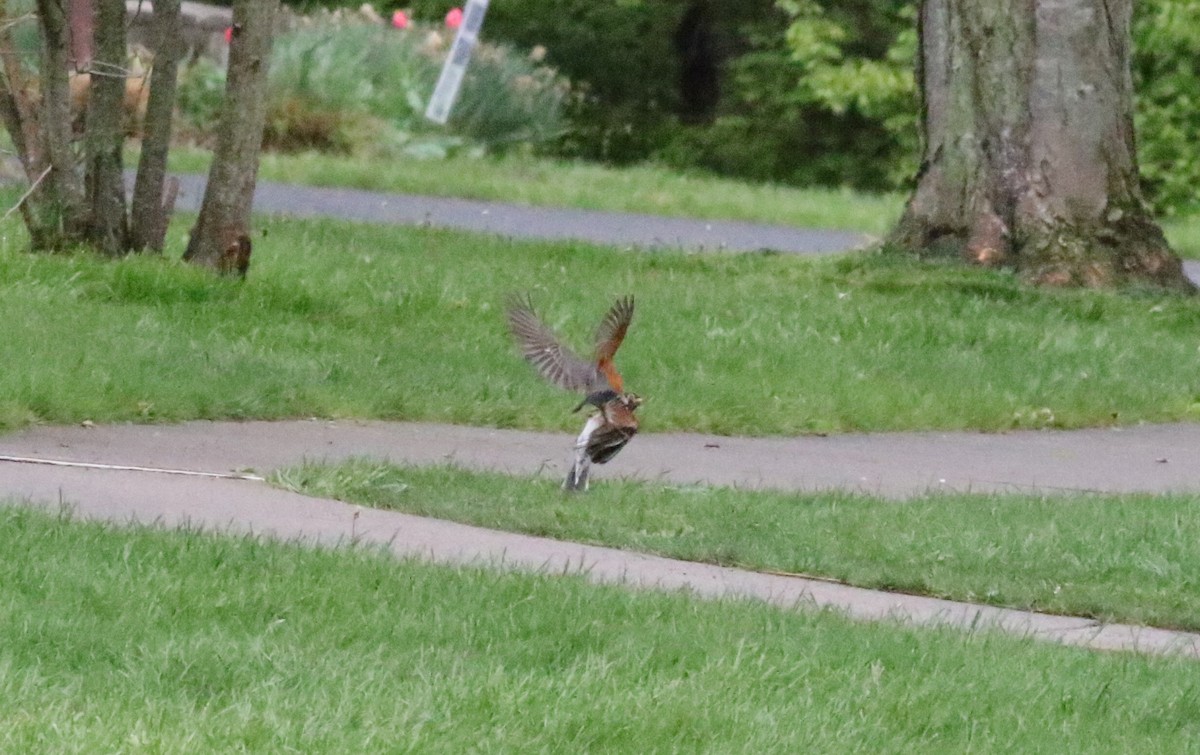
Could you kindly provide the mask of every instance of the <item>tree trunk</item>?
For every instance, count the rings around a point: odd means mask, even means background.
[[[93,60],[95,31],[94,0],[67,0],[67,13],[69,21],[69,34],[71,65],[72,70],[81,71],[90,69]]]
[[[105,253],[115,257],[128,251],[128,236],[122,151],[124,142],[123,107],[127,74],[126,61],[125,0],[95,0],[95,45],[91,71],[85,139],[86,163],[86,185],[89,213],[86,236],[93,246]]]
[[[4,69],[0,79],[0,117],[10,137],[27,179],[32,186],[31,193],[39,188],[47,170],[41,146],[37,112],[30,94],[29,77],[17,53],[12,33],[13,23],[9,21],[9,10],[7,0],[0,0],[0,65]],[[21,201],[20,210],[27,227],[32,228],[35,216],[28,201]]]
[[[1141,281],[1176,289],[1193,289],[1140,196],[1133,127],[1130,61],[1132,0],[924,0],[921,8],[918,77],[923,99],[925,150],[917,185],[889,243],[919,254],[956,255],[976,264],[1013,266],[1027,279],[1038,284],[1101,287]]]
[[[184,259],[228,273],[237,272],[244,274],[249,258],[249,230],[251,210],[267,108],[267,73],[278,0],[235,0],[233,7],[233,36],[230,51],[225,99],[218,128],[216,148],[199,217],[191,235]]]
[[[150,80],[150,89],[144,125],[142,146],[133,195],[130,223],[130,246],[135,251],[150,250],[162,252],[168,223],[173,212],[178,183],[173,179],[164,192],[167,158],[169,149],[179,61],[183,53],[183,32],[180,11],[180,0],[155,0],[153,8],[153,24],[155,39],[155,55]]]
[[[26,147],[32,154],[36,154],[44,172],[32,180],[42,180],[31,197],[33,222],[29,227],[32,247],[36,250],[55,250],[82,241],[85,237],[86,214],[85,199],[75,154],[72,148],[72,122],[68,79],[69,47],[67,21],[62,3],[54,0],[37,0],[37,6],[43,44],[41,68],[41,105],[39,117],[31,120],[38,125],[38,135]]]
[[[115,257],[136,248],[162,249],[163,238],[174,203],[175,185],[163,189],[178,61],[182,53],[179,0],[159,0],[156,17],[160,43],[146,111],[144,148],[135,189],[134,218],[131,226],[126,207],[122,149],[124,144],[128,85],[125,0],[36,0],[36,16],[43,46],[39,72],[29,75],[15,51],[7,2],[0,0],[0,120],[10,135],[31,186],[19,203],[34,251],[51,251],[83,244]],[[84,109],[83,164],[78,160],[74,109]],[[72,66],[86,60],[89,66],[69,79]]]

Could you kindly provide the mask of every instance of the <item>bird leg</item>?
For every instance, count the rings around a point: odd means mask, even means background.
[[[576,492],[586,491],[588,487],[588,479],[591,462],[588,451],[588,447],[592,434],[603,424],[604,419],[601,413],[596,413],[589,417],[575,443],[575,459],[562,486],[564,490]]]

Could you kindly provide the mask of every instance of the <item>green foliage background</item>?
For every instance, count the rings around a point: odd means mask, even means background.
[[[704,125],[685,125],[678,120],[680,67],[672,36],[691,0],[507,0],[491,3],[484,36],[507,41],[523,49],[545,46],[548,60],[573,82],[576,91],[568,106],[569,129],[548,148],[558,155],[625,163],[649,159],[684,168],[699,168],[730,176],[803,185],[831,185],[878,191],[904,188],[918,161],[917,100],[912,72],[916,47],[916,0],[708,0],[722,66],[721,99],[715,119]],[[1200,120],[1193,116],[1200,98],[1200,0],[1135,0],[1133,74],[1137,99],[1136,123],[1146,194],[1158,211],[1169,214],[1197,209],[1200,180]],[[459,0],[413,0],[401,4],[419,19],[436,22]],[[295,0],[293,7],[333,6],[341,3]]]

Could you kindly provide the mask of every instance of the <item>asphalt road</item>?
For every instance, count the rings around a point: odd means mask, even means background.
[[[333,217],[360,222],[441,227],[512,237],[547,239],[574,239],[615,246],[718,251],[770,251],[810,254],[845,251],[870,243],[866,235],[852,232],[810,229],[730,221],[716,221],[661,217],[642,214],[524,206],[519,204],[375,192],[352,189],[299,186],[259,181],[255,196],[254,211],[302,217]],[[198,211],[203,192],[204,177],[199,175],[180,175],[179,209]]]

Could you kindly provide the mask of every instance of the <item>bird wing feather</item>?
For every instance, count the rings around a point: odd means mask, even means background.
[[[597,362],[611,360],[620,346],[626,334],[634,312],[634,297],[626,296],[616,301],[606,314],[597,330],[596,337],[596,352]]]
[[[507,309],[508,325],[518,343],[523,357],[532,365],[544,379],[561,388],[574,391],[587,391],[597,382],[598,374],[595,366],[584,361],[561,342],[554,332],[541,322],[527,299],[512,298]]]
[[[634,300],[632,296],[626,296],[616,301],[605,315],[596,332],[595,349],[597,368],[612,389],[619,392],[624,390],[622,377],[616,369],[613,359],[626,334],[632,318],[634,309]]]

